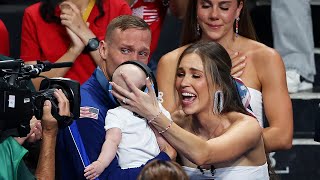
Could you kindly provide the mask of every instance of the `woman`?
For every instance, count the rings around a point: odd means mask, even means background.
[[[74,62],[72,68],[62,68],[54,69],[42,74],[48,77],[65,77],[73,79],[83,83],[91,76],[99,61],[100,57],[97,49],[99,44],[99,40],[103,40],[104,38],[107,26],[112,19],[120,15],[127,14],[131,14],[130,6],[123,0],[67,0],[43,0],[43,1],[30,6],[24,12],[22,28],[21,54],[21,58],[31,64],[38,60],[48,60],[52,62]],[[37,89],[39,87],[40,81],[36,79],[34,83]]]
[[[119,100],[126,98],[127,106],[129,108],[146,118],[150,124],[159,131],[177,151],[181,157],[184,168],[191,179],[222,179],[226,180],[233,179],[269,179],[264,147],[261,129],[256,119],[250,116],[242,104],[240,97],[237,91],[235,80],[230,74],[231,70],[231,60],[226,50],[220,45],[214,42],[206,43],[201,42],[190,46],[183,52],[178,62],[178,67],[176,71],[176,86],[184,113],[193,117],[189,120],[182,120],[178,122],[179,126],[172,121],[163,116],[156,103],[156,99],[153,91],[147,94],[140,91],[123,75],[124,78],[133,92],[126,91],[116,84],[112,83],[115,90],[120,93],[112,92]],[[149,80],[147,88],[151,87]]]
[[[264,110],[269,126],[263,130],[263,134],[266,152],[288,149],[292,146],[293,127],[292,106],[286,85],[285,70],[282,60],[278,53],[274,50],[256,41],[251,21],[245,5],[246,0],[232,0],[228,1],[216,0],[190,0],[185,23],[182,47],[171,52],[162,57],[158,65],[157,76],[160,91],[163,91],[164,106],[170,113],[178,110],[179,104],[177,93],[174,88],[175,70],[175,64],[177,64],[180,54],[192,43],[202,40],[217,42],[223,46],[232,57],[235,53],[241,54],[242,58],[232,62],[237,65],[237,61],[245,59],[245,63],[242,63],[232,69],[237,73],[232,75],[239,76],[249,89],[251,96],[250,106],[257,117],[262,127],[263,125],[263,110]]]

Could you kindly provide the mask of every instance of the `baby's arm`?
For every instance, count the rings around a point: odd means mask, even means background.
[[[118,147],[119,144],[121,140],[122,136],[121,130],[118,128],[112,128],[106,131],[106,139],[104,143],[103,144],[100,155],[99,155],[98,159],[85,168],[84,172],[84,176],[88,179],[92,180],[96,178],[103,172],[106,167],[108,167],[111,162],[114,158],[116,154]]]

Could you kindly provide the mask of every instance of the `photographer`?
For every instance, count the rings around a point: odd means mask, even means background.
[[[38,163],[35,174],[35,177],[31,174],[22,160],[23,157],[28,151],[25,149],[16,141],[11,137],[8,138],[0,144],[0,157],[1,161],[0,172],[0,179],[33,179],[36,177],[38,179],[55,179],[55,155],[56,137],[58,130],[58,124],[56,119],[52,116],[51,111],[52,106],[50,101],[46,100],[43,107],[43,114],[41,123],[42,135],[39,158]],[[54,95],[57,98],[60,116],[70,116],[70,108],[69,101],[61,90],[55,90]]]

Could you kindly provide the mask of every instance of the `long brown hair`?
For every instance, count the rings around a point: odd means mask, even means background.
[[[185,55],[195,53],[201,58],[209,89],[207,89],[211,95],[215,92],[210,92],[214,88],[219,88],[223,93],[224,100],[222,113],[233,112],[233,111],[238,112],[245,114],[250,115],[242,104],[241,99],[238,93],[234,79],[231,75],[231,68],[232,66],[230,57],[226,50],[219,44],[215,42],[211,41],[211,42],[198,41],[190,46],[184,50],[179,59],[177,69],[181,61]]]
[[[189,0],[186,15],[184,21],[182,37],[182,41],[181,45],[183,46],[187,44],[193,43],[201,39],[201,28],[200,31],[200,37],[197,33],[197,1],[199,0]],[[243,7],[240,14],[239,29],[239,33],[240,35],[248,38],[253,40],[257,40],[256,34],[252,22],[248,9],[246,5],[246,0],[237,0],[238,7],[242,1],[243,3]],[[235,21],[234,23],[234,30],[235,28]]]

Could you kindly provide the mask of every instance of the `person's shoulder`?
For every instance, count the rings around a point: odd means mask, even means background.
[[[257,130],[261,129],[261,128],[258,121],[255,117],[245,114],[238,112],[230,112],[226,114],[227,119],[230,121],[232,127],[233,126],[246,127],[250,127],[255,129]]]
[[[33,4],[29,6],[25,9],[25,12],[31,13],[38,12],[41,4],[41,2],[39,2],[34,4]]]
[[[245,41],[248,46],[247,47],[248,53],[252,55],[255,59],[255,60],[262,61],[279,60],[279,57],[281,60],[281,57],[278,52],[274,49],[264,44],[254,40],[249,39],[245,40]]]

